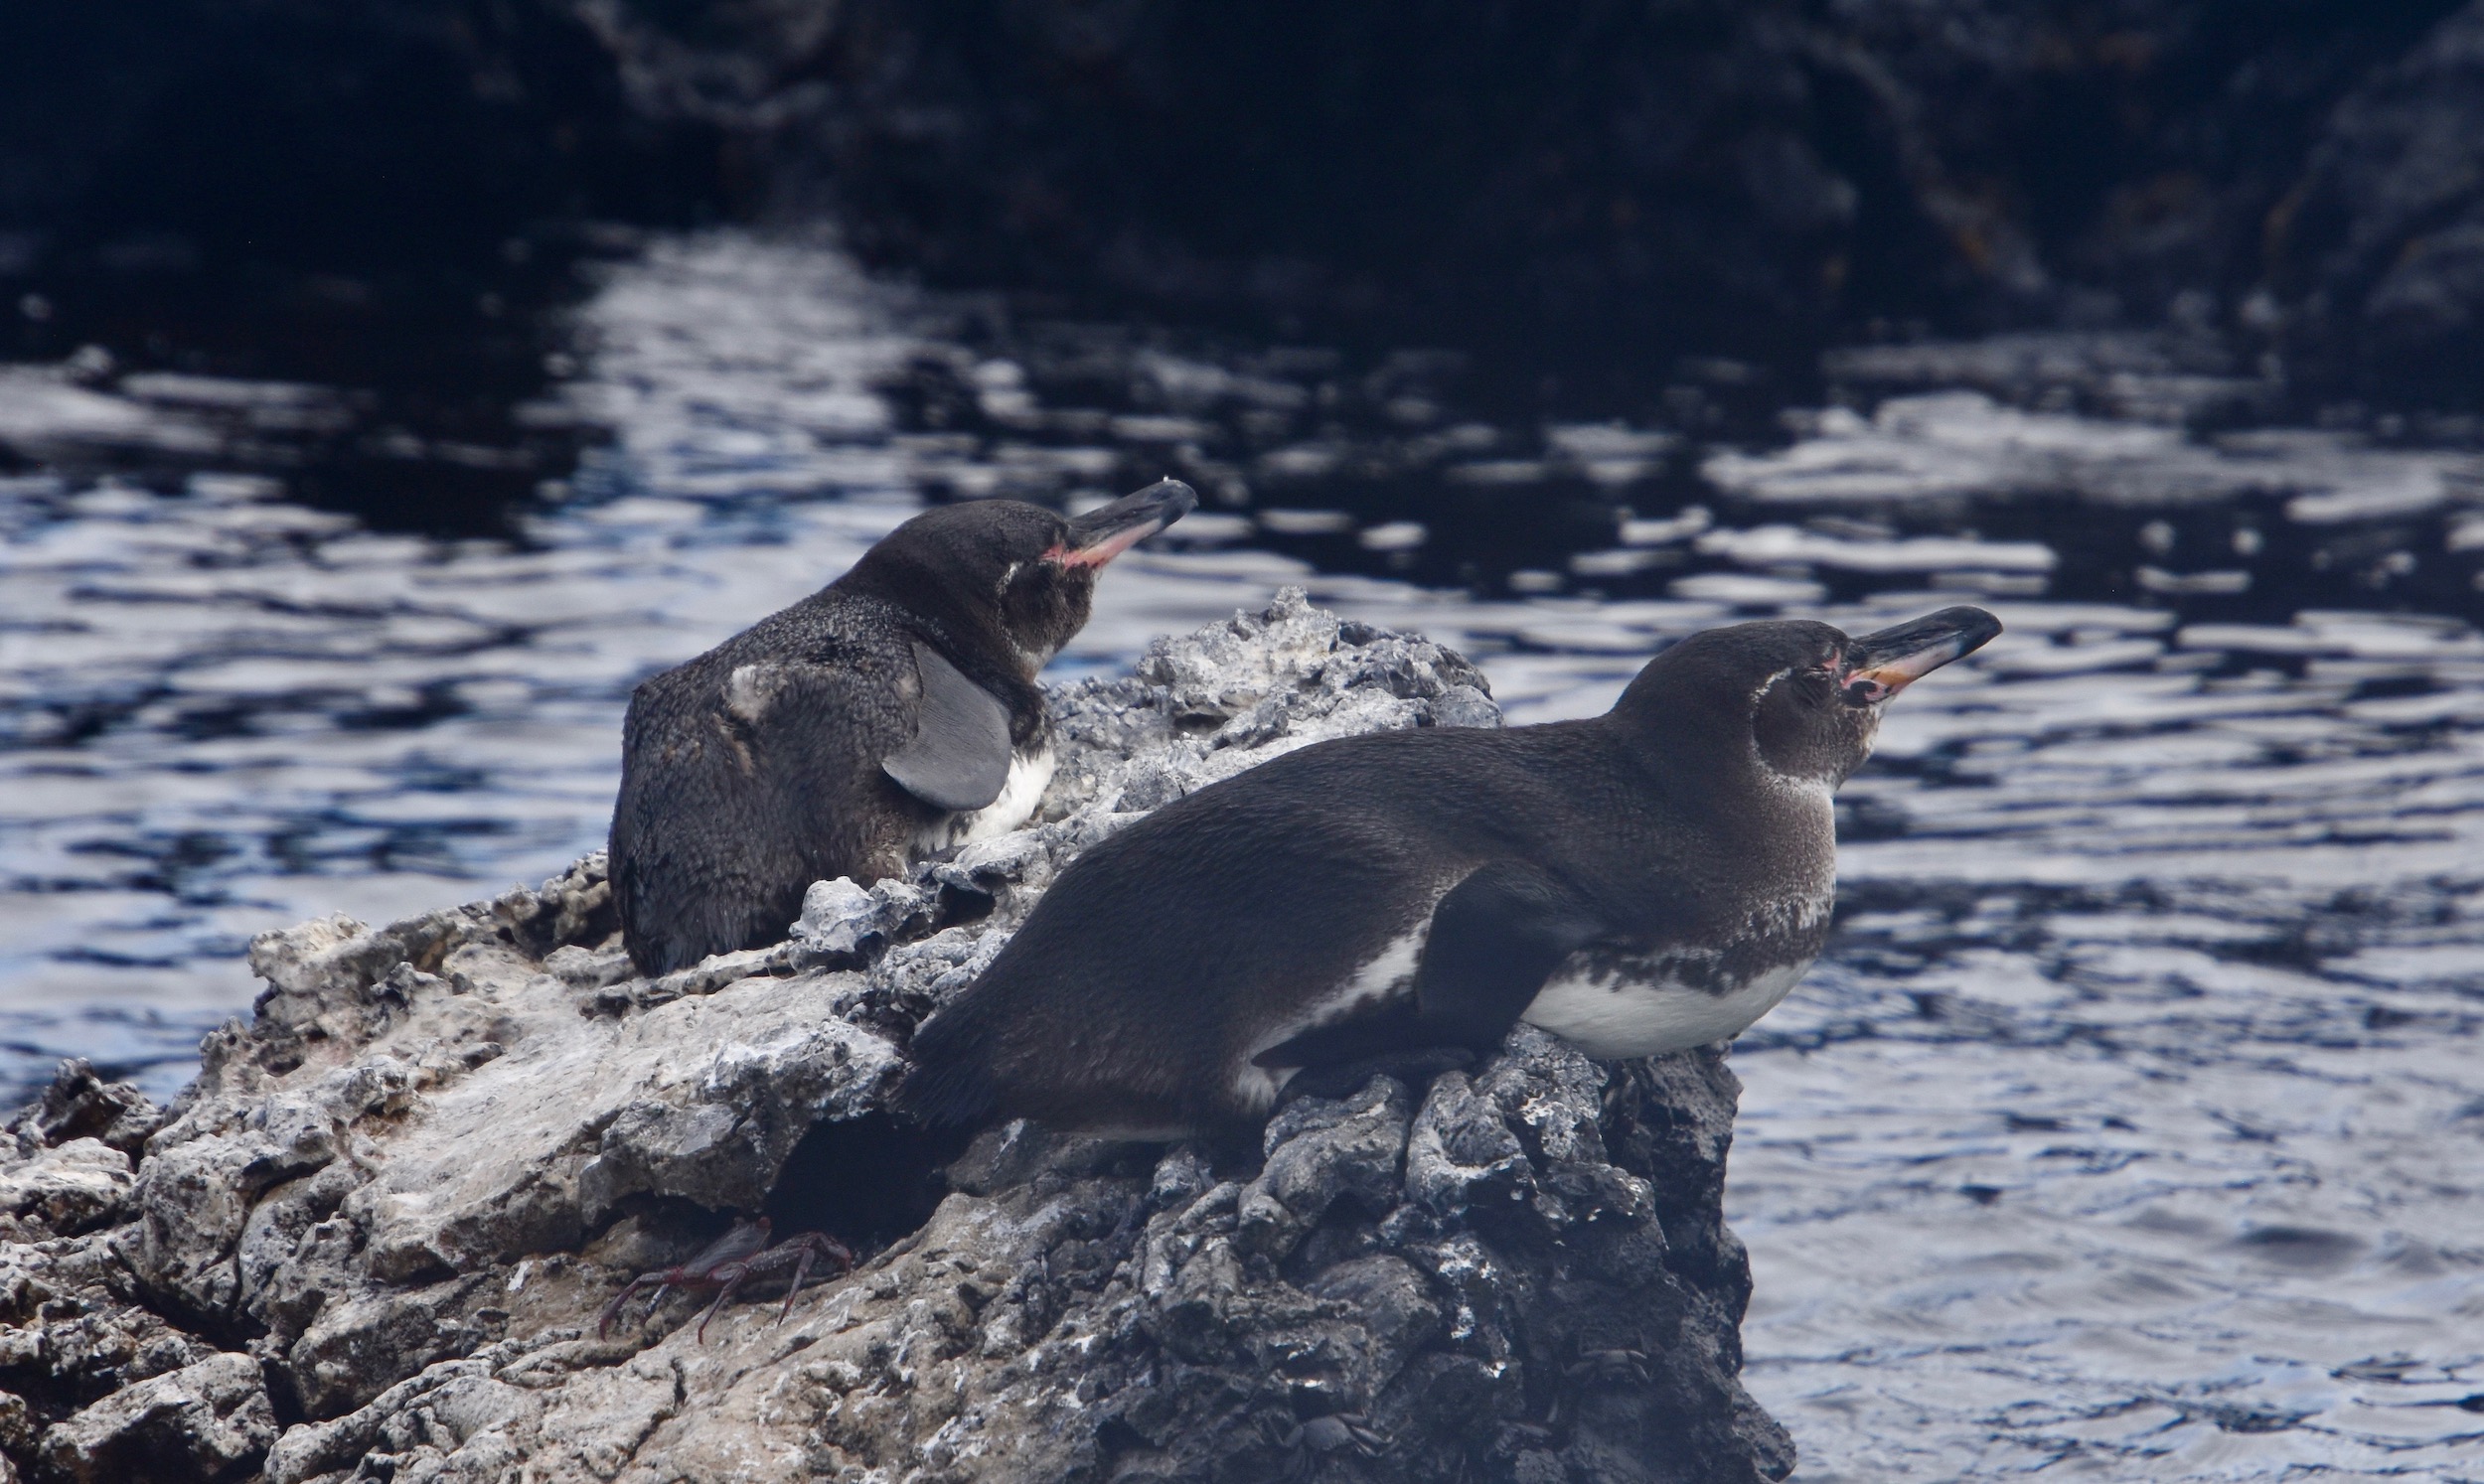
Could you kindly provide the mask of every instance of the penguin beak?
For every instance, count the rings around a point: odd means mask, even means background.
[[[1064,566],[1102,566],[1136,543],[1167,527],[1197,506],[1197,496],[1191,486],[1176,480],[1164,479],[1152,486],[1071,519],[1066,540],[1045,553],[1046,559]]]
[[[1846,654],[1847,668],[1839,683],[1842,696],[1850,705],[1868,705],[1883,701],[1922,676],[1981,647],[2003,630],[1999,621],[1984,610],[1959,605],[1850,642]]]

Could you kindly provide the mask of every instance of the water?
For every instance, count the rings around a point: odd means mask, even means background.
[[[1209,497],[1169,541],[1117,562],[1061,675],[1125,664],[1147,637],[1261,603],[1285,581],[1359,619],[1427,630],[1478,657],[1515,721],[1596,712],[1665,639],[1737,616],[1799,611],[1862,629],[1966,597],[1998,611],[2010,633],[1894,706],[1879,758],[1842,798],[1844,902],[1830,957],[1736,1052],[1748,1089],[1729,1197],[1759,1279],[1747,1337],[1752,1387],[1802,1444],[1805,1481],[2046,1476],[2109,1479],[2484,1478],[2484,638],[2474,630],[2484,549],[2484,459],[2341,430],[2243,427],[2269,388],[2145,338],[2040,338],[1853,356],[1830,367],[1844,405],[1787,414],[1782,437],[1753,437],[1731,366],[1690,370],[1655,425],[1548,419],[1491,400],[1453,357],[1185,342],[1129,327],[1014,324],[1000,305],[925,300],[861,278],[829,246],[725,234],[668,241],[611,270],[577,317],[557,393],[520,421],[602,439],[499,540],[381,531],[280,499],[284,432],[326,405],[317,389],[20,368],[0,371],[0,437],[52,462],[0,489],[0,1060],[15,1097],[63,1054],[90,1055],[169,1094],[202,1028],[249,1001],[237,954],[250,932],[336,909],[380,920],[546,875],[602,837],[627,688],[829,579],[929,494],[1089,499],[1177,473]]]

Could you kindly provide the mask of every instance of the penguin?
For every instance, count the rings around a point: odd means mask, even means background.
[[[1026,1116],[1055,1129],[1135,1138],[1227,1137],[1262,1121],[1284,1094],[1345,1095],[1373,1070],[1439,1070],[1488,1054],[1520,1019],[1556,1033],[1594,1059],[1635,1058],[1728,1040],[1782,1001],[1819,953],[1829,932],[1834,882],[1833,790],[1865,761],[1888,698],[2001,631],[1988,612],[1959,606],[1857,639],[1816,621],[1763,621],[1699,632],[1657,655],[1603,717],[1492,730],[1436,727],[1316,743],[1196,792],[1098,843],[1066,869],[982,975],[918,1027],[898,1097],[901,1108],[931,1125]]]
[[[1037,672],[1086,623],[1099,570],[1116,555],[1186,515],[1197,503],[1189,485],[1169,479],[1074,519],[1018,501],[946,505],[912,518],[874,545],[843,577],[700,656],[637,685],[624,722],[622,776],[609,836],[609,877],[630,958],[643,973],[666,973],[720,952],[763,946],[786,938],[810,883],[847,875],[862,882],[903,872],[909,859],[1018,827],[1033,812],[1054,767]]]

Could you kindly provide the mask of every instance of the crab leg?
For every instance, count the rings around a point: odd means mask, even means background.
[[[736,1261],[714,1269],[708,1276],[721,1281],[722,1285],[714,1300],[701,1315],[695,1336],[697,1343],[703,1345],[705,1330],[709,1321],[728,1301],[750,1274],[752,1263],[748,1261]]]
[[[780,1311],[777,1323],[782,1324],[788,1318],[803,1281],[810,1269],[814,1256],[814,1248],[806,1243],[801,1247],[799,1260],[794,1272],[792,1282]]]
[[[652,1282],[658,1285],[657,1301],[661,1300],[664,1288],[669,1286],[671,1269],[664,1273],[648,1274],[635,1278],[620,1291],[601,1312],[597,1329],[598,1338],[603,1338],[630,1298],[643,1287]]]

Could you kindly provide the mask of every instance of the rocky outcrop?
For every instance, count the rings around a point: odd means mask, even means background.
[[[66,372],[98,383],[120,371],[198,372],[298,384],[227,388],[188,408],[180,380],[153,421],[214,425],[207,449],[100,428],[53,447],[0,439],[0,465],[126,471],[174,484],[213,451],[212,468],[265,471],[296,500],[395,526],[458,534],[508,534],[509,509],[575,462],[577,433],[516,411],[541,392],[558,336],[541,312],[575,295],[574,261],[632,240],[628,227],[712,220],[721,205],[722,141],[698,120],[636,111],[593,32],[561,3],[397,0],[341,8],[298,0],[145,0],[116,14],[74,3],[0,8],[0,361],[67,362]]]
[[[1036,823],[887,882],[815,886],[791,941],[652,980],[630,976],[596,858],[535,889],[375,929],[338,917],[259,938],[251,962],[268,983],[252,1017],[209,1038],[200,1079],[167,1111],[74,1063],[17,1122],[0,1173],[0,1457],[29,1480],[1727,1480],[1783,1477],[1791,1447],[1736,1382],[1748,1266],[1719,1210],[1737,1085],[1714,1052],[1603,1067],[1526,1028],[1488,1063],[1418,1086],[1378,1077],[1344,1100],[1298,1100],[1248,1148],[1059,1139],[1018,1123],[944,1145],[881,1112],[913,1024],[980,970],[1070,857],[1146,810],[1304,742],[1377,728],[1497,723],[1480,674],[1424,640],[1342,624],[1286,593],[1272,609],[1154,647],[1130,678],[1083,682],[1054,696],[1064,762]],[[857,1269],[805,1287],[779,1324],[782,1278],[696,1328],[705,1291],[596,1320],[632,1274],[685,1260],[738,1215],[835,1233],[864,1255]]]
[[[139,29],[56,5],[0,16],[0,54],[32,59],[0,103],[0,289],[43,310],[0,319],[0,352],[57,360],[90,339],[139,355],[152,328],[234,369],[389,388],[421,362],[432,397],[463,397],[480,377],[521,398],[543,348],[503,316],[560,291],[558,267],[602,223],[834,217],[866,256],[957,285],[1062,291],[1113,312],[1292,315],[1316,334],[1537,352],[1570,368],[1594,348],[1640,368],[1680,353],[1798,363],[1829,340],[2017,328],[2205,327],[2276,349],[2314,380],[2416,398],[2473,394],[2475,315],[2474,0],[2373,5],[2207,0],[1588,3],[1502,9],[1284,3],[1239,7],[974,0],[929,7],[878,0],[762,0],[688,8],[588,0],[411,0],[341,10],[290,0],[157,0]]]
[[[797,44],[785,18],[801,4],[752,9],[801,63],[739,103],[752,120],[780,205],[833,201],[864,252],[963,284],[1030,284],[1118,301],[1295,315],[1576,368],[1600,348],[1636,367],[1678,352],[1797,362],[1826,342],[2029,328],[2165,327],[2230,336],[2246,369],[2270,346],[2315,386],[2365,379],[2405,399],[2473,393],[2467,326],[2483,310],[2466,233],[2476,204],[2473,0],[2272,8],[2246,0],[2000,4],[1976,0],[1547,5],[1519,11],[1287,4],[1224,10],[976,1],[935,11],[880,0],[849,0]],[[690,47],[686,31],[633,12],[637,56]],[[751,22],[706,46],[749,47]]]
[[[2402,59],[2368,77],[2330,115],[2301,180],[2268,219],[2275,296],[2265,309],[2301,365],[2335,386],[2389,399],[2433,392],[2484,398],[2484,3],[2471,0]]]

